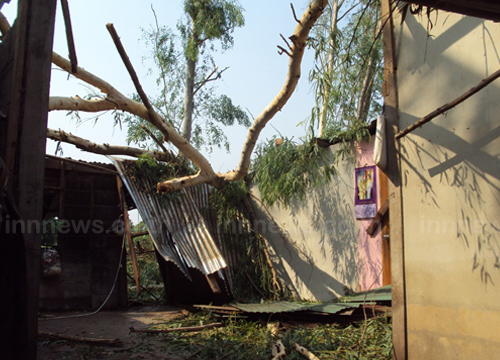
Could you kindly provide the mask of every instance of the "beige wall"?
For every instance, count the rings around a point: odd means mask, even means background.
[[[401,142],[401,170],[403,185],[403,214],[407,303],[408,353],[410,359],[498,359],[500,355],[500,106],[500,79],[465,102],[405,137]],[[428,25],[427,16],[420,17],[409,14],[401,27],[401,19],[396,19],[397,71],[401,129],[463,93],[484,78],[500,68],[500,24],[439,11],[437,18],[434,12],[431,16],[432,26]]]
[[[381,242],[379,229],[372,238],[366,235],[365,227],[370,222],[356,220],[354,216],[354,180],[355,166],[371,165],[371,161],[357,155],[361,148],[371,150],[373,143],[353,146],[351,157],[337,165],[338,174],[330,185],[311,190],[304,202],[293,202],[290,207],[284,208],[278,204],[265,210],[257,200],[253,202],[261,227],[268,243],[273,262],[282,280],[297,298],[311,300],[328,301],[345,294],[345,287],[355,291],[359,291],[370,286],[375,287],[381,286]],[[257,186],[253,186],[250,191],[259,198]]]

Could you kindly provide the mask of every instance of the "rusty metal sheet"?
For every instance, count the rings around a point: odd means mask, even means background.
[[[109,157],[114,163],[119,172],[122,179],[135,202],[139,212],[150,233],[156,248],[163,258],[176,264],[183,273],[190,279],[188,268],[194,268],[206,275],[212,274],[227,267],[226,263],[218,248],[206,221],[200,212],[200,206],[208,204],[210,191],[209,186],[205,184],[199,185],[197,190],[180,190],[180,195],[166,206],[160,201],[159,196],[156,192],[156,184],[142,184],[141,188],[132,180],[125,169],[123,162],[128,161],[114,157]],[[151,189],[145,192],[144,188]]]

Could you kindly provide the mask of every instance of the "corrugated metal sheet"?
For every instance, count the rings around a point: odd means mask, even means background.
[[[363,292],[355,294],[350,296],[342,297],[339,302],[374,302],[382,301],[387,302],[392,300],[391,285],[387,285],[382,287]]]
[[[252,304],[232,304],[232,307],[236,308],[244,312],[251,313],[269,313],[273,314],[282,313],[288,313],[301,311],[318,312],[330,314],[336,314],[344,310],[357,308],[364,304],[360,303],[333,303],[311,304],[307,305],[282,301],[280,302],[275,302]]]
[[[194,268],[206,275],[212,274],[226,268],[226,263],[218,248],[206,221],[200,212],[200,207],[208,206],[209,197],[211,190],[209,186],[205,184],[200,185],[194,189],[180,190],[180,195],[169,203],[167,207],[163,205],[156,191],[156,184],[151,183],[138,185],[128,174],[124,165],[125,160],[114,157],[110,157],[118,170],[122,179],[135,202],[139,212],[150,233],[156,248],[163,258],[176,264],[183,273],[190,279],[188,268]]]
[[[245,312],[254,313],[282,313],[300,311],[307,310],[309,306],[296,303],[289,302],[283,301],[278,302],[257,303],[249,304],[244,304],[240,303],[232,304],[232,306],[241,310]]]

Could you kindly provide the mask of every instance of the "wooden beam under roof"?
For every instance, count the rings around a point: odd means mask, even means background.
[[[497,0],[401,0],[404,2],[431,7],[438,9],[470,16],[477,17],[498,22],[500,21],[500,2]]]

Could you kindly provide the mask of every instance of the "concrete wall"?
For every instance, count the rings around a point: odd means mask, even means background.
[[[381,286],[381,239],[379,230],[371,237],[366,234],[366,227],[370,224],[369,220],[356,220],[354,214],[354,197],[355,189],[354,176],[356,167],[372,164],[373,143],[363,143],[353,146],[352,155],[337,165],[338,175],[331,184],[310,191],[304,202],[294,201],[290,207],[284,209],[279,203],[266,210],[258,201],[253,203],[263,232],[268,242],[273,262],[282,280],[292,291],[296,297],[309,300],[328,301],[345,294],[346,288],[356,291]],[[250,191],[259,198],[258,186],[253,186]],[[335,150],[337,146],[332,146],[329,151]]]
[[[497,80],[465,102],[405,137],[401,142],[401,169],[403,188],[404,247],[407,301],[408,358],[415,359],[498,359],[500,352],[500,192],[500,80]],[[395,18],[397,57],[397,71],[401,129],[463,93],[484,78],[500,68],[500,24],[439,11],[437,18],[434,12],[431,16],[432,26],[425,15],[419,18],[408,13],[402,27],[400,18]]]

